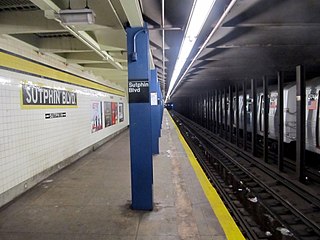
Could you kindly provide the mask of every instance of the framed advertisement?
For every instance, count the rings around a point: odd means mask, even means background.
[[[105,127],[111,126],[112,124],[111,108],[111,102],[109,102],[105,101],[104,104],[104,115],[105,123]]]
[[[111,109],[112,125],[113,125],[117,124],[118,120],[118,104],[115,102],[111,102]]]
[[[119,105],[119,109],[118,107],[119,111],[119,122],[123,122],[124,120],[124,107],[123,103],[120,102]]]
[[[102,129],[103,128],[102,119],[102,102],[92,102],[92,109],[91,126],[91,132],[93,133],[98,131]]]

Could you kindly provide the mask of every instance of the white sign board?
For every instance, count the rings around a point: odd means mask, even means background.
[[[152,92],[151,95],[151,106],[153,106],[157,105],[157,92]]]

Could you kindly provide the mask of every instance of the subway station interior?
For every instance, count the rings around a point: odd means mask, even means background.
[[[0,240],[243,240],[320,240],[320,1],[313,0],[0,0]]]

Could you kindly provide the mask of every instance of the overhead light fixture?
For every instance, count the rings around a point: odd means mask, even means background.
[[[190,54],[197,39],[199,34],[201,31],[216,0],[195,0],[191,13],[189,17],[188,23],[185,34],[180,47],[179,53],[170,82],[170,83],[166,97],[166,103],[169,98],[172,90],[177,80],[186,61]]]
[[[95,24],[95,14],[93,10],[89,8],[88,4],[88,0],[86,0],[86,7],[83,9],[71,9],[69,0],[69,8],[64,10],[59,10],[56,16],[55,20],[57,21],[74,36],[89,47],[94,50],[97,54],[101,56],[103,60],[107,61],[117,69],[120,70],[124,70],[123,66],[118,62],[106,51],[101,49],[100,45],[85,31],[77,30],[77,26],[82,25]]]
[[[172,88],[169,96],[168,93],[166,97],[166,101],[167,103],[168,98],[169,100],[172,92],[172,95],[177,88],[179,84],[183,79],[188,72],[188,71],[196,60],[202,51],[207,45],[211,38],[222,24],[226,17],[233,7],[236,4],[237,0],[231,0],[229,4],[220,18],[213,29],[212,30],[196,54],[191,61],[188,66],[184,71],[184,72],[179,79],[179,80],[175,85],[173,89]],[[177,79],[176,80],[177,82]]]
[[[59,13],[59,17],[62,23],[66,25],[83,25],[94,24],[96,15],[93,10],[89,8],[88,4],[88,0],[86,0],[86,5],[84,9],[71,9],[71,0],[69,0],[69,7],[68,9],[60,10]]]
[[[81,25],[94,24],[95,22],[95,16],[96,16],[92,9],[84,8],[86,9],[70,9],[60,10],[59,13],[59,17],[62,23],[66,25]]]

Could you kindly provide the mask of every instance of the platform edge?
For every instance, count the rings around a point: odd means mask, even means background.
[[[206,197],[210,204],[212,209],[216,216],[228,240],[245,240],[245,238],[224,204],[217,192],[215,188],[210,183],[193,153],[189,146],[182,135],[179,129],[172,118],[169,114],[171,120],[178,135],[180,141],[186,153],[190,163],[194,171],[203,190]]]

